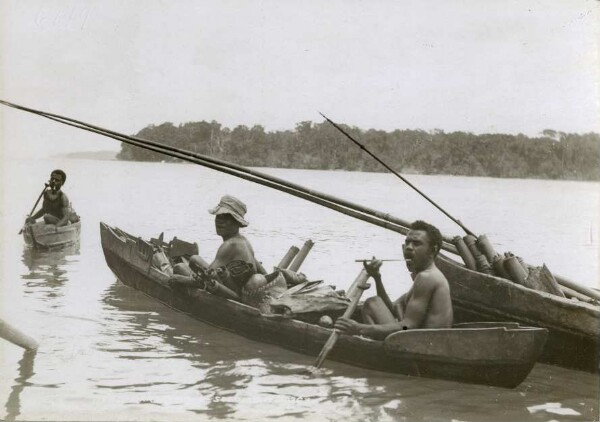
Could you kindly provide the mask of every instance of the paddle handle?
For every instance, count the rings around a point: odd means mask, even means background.
[[[365,269],[362,269],[360,273],[348,291],[351,296],[351,301],[348,307],[345,311],[343,315],[344,318],[348,318],[352,316],[364,291],[367,287],[367,281],[369,276]],[[333,331],[319,354],[315,363],[315,368],[320,368],[327,356],[335,345],[339,337],[339,333],[334,327]]]
[[[339,337],[338,331],[335,328],[325,344],[317,358],[314,365],[316,368],[320,368],[326,357],[333,348],[337,341]]]
[[[31,217],[32,216],[35,210],[46,190],[48,186],[48,184],[44,184],[44,187],[42,191],[38,197],[36,201],[27,218]],[[22,228],[19,232],[19,235],[22,234],[23,230]]]

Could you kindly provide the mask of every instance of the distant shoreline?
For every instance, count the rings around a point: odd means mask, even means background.
[[[119,151],[81,151],[76,152],[53,155],[52,158],[80,159],[104,161],[120,161],[143,162],[151,162],[158,163],[163,162],[189,164],[184,161],[166,161],[126,159],[119,158]],[[600,182],[600,179],[580,179],[573,177],[561,177],[557,178],[545,177],[540,177],[506,176],[467,174],[437,173],[439,172],[428,173],[412,168],[406,168],[400,173],[414,175],[438,175],[468,177],[484,177],[489,178],[512,179],[552,180],[590,182]],[[252,165],[246,167],[261,168],[272,168],[283,169],[306,170],[343,171],[374,173],[386,173],[386,170],[368,169],[356,170],[358,169],[346,169],[340,168],[336,169],[326,168],[312,168],[283,166],[259,165]]]
[[[341,126],[365,148],[381,159],[396,172],[429,175],[447,175],[500,178],[600,181],[600,133],[565,133],[545,128],[537,137],[496,133],[479,135],[467,132],[446,132],[438,129],[431,131],[404,129],[388,131]],[[248,167],[255,167],[384,172],[383,167],[329,123],[299,122],[294,129],[267,132],[261,125],[248,126],[240,125],[230,129],[215,121],[199,121],[176,125],[168,122],[143,128],[134,136],[147,140]],[[180,158],[122,143],[117,160],[179,162]]]
[[[600,179],[595,180],[593,179],[559,178],[524,177],[520,176],[493,176],[475,175],[461,174],[439,173],[427,173],[418,171],[414,169],[403,170],[401,174],[406,175],[444,176],[467,177],[489,178],[506,179],[540,180],[561,181],[586,182],[599,183]],[[253,165],[251,166],[245,166],[257,169],[264,168],[298,170],[324,171],[347,172],[378,173],[382,174],[390,172],[382,169],[381,171],[373,170],[338,169],[318,168],[283,167]],[[194,165],[194,163],[183,161],[162,161],[136,160],[115,158],[115,161],[144,162],[151,163],[185,164]]]

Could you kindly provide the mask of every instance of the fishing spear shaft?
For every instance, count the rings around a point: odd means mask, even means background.
[[[440,206],[405,178],[393,169],[350,135],[342,128],[322,113],[319,112],[324,118],[349,139],[388,170],[407,184],[418,193],[458,225],[468,234],[477,237],[457,219],[452,216]]]
[[[148,141],[141,140],[71,119],[19,106],[18,108],[69,126],[106,136],[130,145],[177,158],[197,164],[259,184],[279,190],[300,198],[307,200],[347,215],[406,235],[409,229],[390,221],[381,218],[375,215],[370,215],[323,197],[316,196],[311,190],[304,191],[282,183],[234,168],[207,160],[196,154]],[[451,244],[443,243],[442,248],[451,253],[457,254],[456,248]],[[0,103],[8,105],[3,100]]]
[[[318,199],[316,203],[323,205],[319,200],[338,205],[345,208],[376,219],[390,222],[395,226],[402,226],[398,232],[405,234],[410,230],[410,223],[388,214],[329,195],[313,190],[304,187],[288,181],[234,164],[197,153],[183,150],[163,144],[130,136],[71,118],[31,108],[0,100],[0,104],[38,115],[61,123],[116,139],[126,143],[125,139],[138,142],[142,144],[161,148],[161,151],[154,151],[169,155],[165,150],[186,155],[206,162],[255,176],[261,179],[266,179],[295,190],[304,192]],[[452,238],[444,236],[444,249],[452,253],[457,254]],[[145,146],[135,145],[142,148]],[[220,171],[227,171],[216,169]],[[307,198],[303,199],[312,200]]]

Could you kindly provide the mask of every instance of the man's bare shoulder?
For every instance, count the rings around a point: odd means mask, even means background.
[[[236,252],[247,251],[249,248],[249,243],[242,235],[237,235],[225,240],[218,250],[223,251]]]
[[[436,267],[431,267],[417,274],[414,281],[415,285],[419,284],[424,285],[436,285],[443,284],[447,283],[447,280],[443,273]]]

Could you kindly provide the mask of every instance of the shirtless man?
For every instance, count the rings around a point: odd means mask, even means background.
[[[411,224],[411,229],[406,238],[403,248],[403,252],[407,267],[413,280],[413,287],[392,304],[383,285],[379,269],[383,262],[375,259],[365,265],[366,270],[374,279],[376,284],[377,296],[367,299],[363,307],[363,319],[367,324],[362,324],[347,318],[339,318],[335,324],[335,328],[348,335],[356,334],[379,339],[383,339],[391,333],[401,330],[420,328],[444,328],[451,327],[453,320],[453,312],[449,285],[446,278],[436,266],[434,260],[441,247],[442,238],[438,229],[431,225],[420,220]]]
[[[66,181],[66,175],[64,171],[58,169],[53,171],[50,176],[50,183],[47,185],[51,188],[44,192],[42,207],[39,211],[26,219],[26,224],[31,224],[35,223],[36,219],[43,216],[45,224],[53,224],[59,227],[67,225],[70,222],[76,222],[77,220],[72,212],[69,200],[66,194],[60,189]]]
[[[210,264],[198,255],[194,255],[190,258],[189,265],[183,264],[177,264],[173,269],[174,274],[191,275],[193,269],[201,268],[208,269],[214,269],[225,267],[234,262],[249,264],[246,278],[241,273],[239,278],[234,277],[233,283],[228,283],[238,294],[246,280],[254,273],[266,274],[265,270],[259,261],[255,258],[254,251],[250,243],[239,231],[241,227],[245,227],[249,224],[244,218],[247,209],[245,204],[234,196],[224,195],[218,205],[214,208],[209,210],[209,213],[215,215],[215,227],[217,235],[222,236],[223,242],[219,248],[214,259]]]

